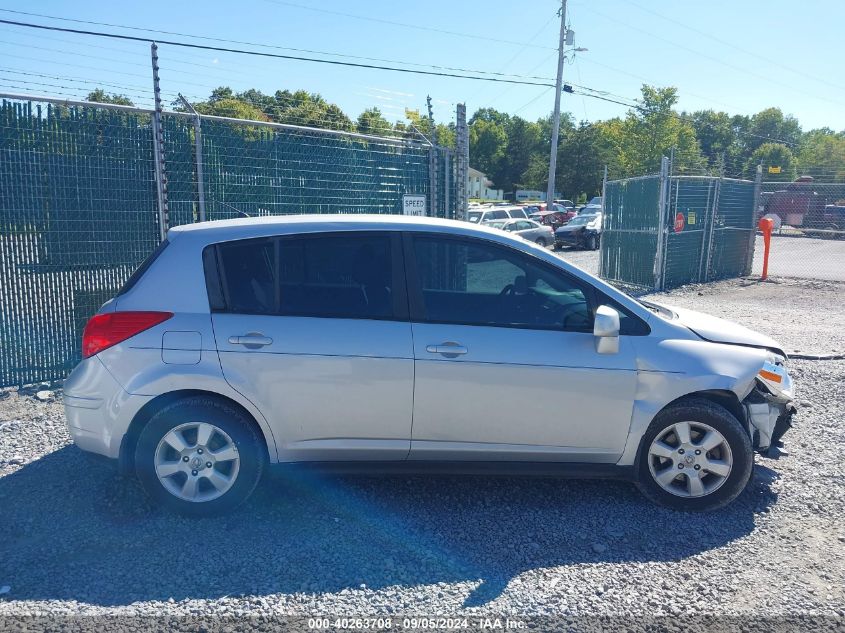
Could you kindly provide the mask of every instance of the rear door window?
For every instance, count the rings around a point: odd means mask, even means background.
[[[402,283],[397,296],[396,289],[404,274],[401,265],[395,265],[390,234],[329,233],[235,241],[208,247],[203,257],[210,304],[214,312],[345,318],[378,319],[407,318],[407,302]]]
[[[289,315],[346,318],[387,319],[394,317],[393,303],[394,286],[390,239],[388,235],[363,235],[346,234],[339,235],[280,238],[279,254],[280,314]]]

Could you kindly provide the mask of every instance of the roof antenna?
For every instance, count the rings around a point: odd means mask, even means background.
[[[225,206],[239,214],[241,217],[248,218],[252,217],[247,213],[237,208],[232,205],[222,201],[215,200],[214,201]]]

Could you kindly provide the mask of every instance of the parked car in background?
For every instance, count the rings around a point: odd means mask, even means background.
[[[530,215],[528,218],[538,223],[549,226],[554,230],[566,224],[574,215],[573,211],[564,212],[558,211],[540,211]]]
[[[478,224],[494,220],[498,220],[519,219],[517,218],[527,219],[528,215],[522,207],[516,206],[511,206],[507,207],[499,207],[483,209],[469,209],[467,212],[467,221]]]
[[[600,213],[602,210],[602,196],[598,196],[592,198],[587,204],[579,208],[577,212],[578,215],[585,214],[589,214]]]
[[[822,214],[820,223],[826,231],[833,231],[838,233],[827,235],[831,237],[845,238],[845,205],[831,204],[825,206]]]
[[[541,224],[531,220],[525,219],[520,220],[502,221],[493,221],[485,223],[485,225],[512,233],[537,244],[544,247],[553,245],[555,241],[554,231],[551,226]]]
[[[574,211],[576,206],[574,202],[570,200],[566,199],[557,199],[553,201],[553,210],[570,210]]]
[[[712,510],[728,504],[743,492],[752,476],[754,453],[778,445],[794,414],[792,384],[782,346],[771,338],[718,318],[636,300],[551,253],[502,232],[454,221],[404,216],[303,215],[206,222],[171,228],[160,246],[84,327],[81,361],[64,383],[64,405],[70,435],[78,448],[116,460],[125,472],[134,472],[151,500],[186,515],[201,516],[230,511],[250,496],[270,463],[312,462],[385,469],[461,468],[470,472],[527,472],[609,476],[632,480],[649,499],[678,510]],[[691,519],[679,514],[665,521],[671,537]]]
[[[602,217],[602,213],[582,213],[577,216],[555,231],[555,248],[567,246],[596,250],[600,244]]]

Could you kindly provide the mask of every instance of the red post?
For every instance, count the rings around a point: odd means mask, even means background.
[[[758,228],[763,232],[764,245],[763,268],[761,277],[761,281],[767,280],[768,265],[770,250],[771,235],[774,227],[774,221],[770,218],[761,218],[758,224]]]

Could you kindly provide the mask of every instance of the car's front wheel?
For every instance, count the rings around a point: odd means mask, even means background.
[[[753,452],[749,436],[735,416],[722,406],[704,399],[690,399],[666,408],[657,415],[649,427],[641,444],[637,470],[638,487],[650,500],[673,509],[698,511],[715,510],[733,501],[744,489],[750,480],[753,468]]]
[[[540,237],[536,239],[536,244],[544,248],[547,246],[547,242],[545,238],[541,237]]]
[[[159,504],[188,516],[207,516],[228,512],[244,501],[253,491],[261,477],[266,461],[266,453],[258,433],[242,411],[224,401],[209,397],[198,396],[170,403],[154,414],[142,430],[135,450],[135,466],[137,475],[146,492]]]

